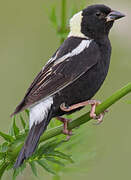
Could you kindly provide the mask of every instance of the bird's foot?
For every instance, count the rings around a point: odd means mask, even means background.
[[[105,114],[105,112],[108,112],[108,110],[106,110],[97,116],[95,113],[96,107],[97,106],[100,104],[101,104],[101,102],[96,100],[90,100],[86,101],[76,104],[66,107],[65,103],[62,103],[60,107],[61,109],[62,110],[68,112],[78,108],[83,107],[87,105],[91,105],[91,108],[90,117],[98,121],[97,124],[100,124],[103,120],[103,118]]]
[[[72,130],[68,130],[68,124],[71,120],[72,119],[68,119],[61,117],[56,117],[58,120],[62,122],[64,126],[63,130],[63,134],[67,135],[66,140],[69,140],[72,134]]]
[[[96,124],[98,125],[103,122],[103,119],[106,112],[108,112],[108,110],[106,110],[98,115],[98,117],[95,113],[96,107],[97,106],[100,104],[101,104],[101,102],[96,100],[90,100],[88,101],[91,106],[90,117],[94,119],[95,120],[97,120],[97,123]]]

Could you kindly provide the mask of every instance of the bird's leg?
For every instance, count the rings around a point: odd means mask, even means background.
[[[66,107],[64,103],[60,105],[61,110],[68,112],[73,110],[87,105],[91,105],[90,117],[94,119],[97,119],[99,125],[102,121],[105,113],[105,112],[109,112],[107,110],[103,112],[97,116],[95,113],[96,106],[100,104],[102,102],[95,100],[87,100],[89,101],[85,101],[77,104],[72,105],[68,107]]]
[[[70,120],[72,119],[67,119],[59,116],[55,118],[62,122],[64,126],[63,130],[63,134],[67,135],[67,140],[69,140],[71,135],[72,135],[72,130],[68,130],[68,122],[72,121]]]

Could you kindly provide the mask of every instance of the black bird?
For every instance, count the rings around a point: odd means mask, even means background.
[[[108,70],[110,61],[111,51],[111,47],[110,42],[108,36],[110,30],[115,20],[124,17],[125,15],[117,11],[115,11],[104,5],[91,5],[76,14],[71,18],[70,23],[70,32],[67,38],[52,57],[42,69],[36,77],[30,86],[25,95],[25,96],[12,115],[12,116],[28,108],[30,112],[30,130],[27,138],[14,166],[16,168],[20,166],[23,162],[26,159],[32,155],[36,148],[41,135],[46,129],[50,121],[54,117],[58,117],[58,119],[64,122],[64,133],[67,134],[72,134],[67,128],[67,120],[59,116],[61,116],[67,113],[71,113],[76,111],[88,104],[91,104],[91,117],[96,118],[95,111],[95,107],[99,102],[91,99],[95,94],[101,86],[107,75]],[[101,122],[103,114],[98,118]]]

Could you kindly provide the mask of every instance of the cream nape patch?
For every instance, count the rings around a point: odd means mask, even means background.
[[[82,15],[82,11],[81,11],[79,12],[73,16],[70,20],[70,32],[68,36],[68,37],[73,36],[85,38],[89,38],[85,36],[81,31],[81,24],[83,16]]]

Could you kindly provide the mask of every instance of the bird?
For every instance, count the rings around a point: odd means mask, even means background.
[[[27,159],[34,153],[38,145],[39,140],[41,135],[43,134],[52,118],[56,117],[58,119],[64,123],[63,134],[71,135],[72,133],[67,127],[68,120],[62,116],[65,114],[70,114],[75,112],[79,110],[89,104],[91,105],[91,109],[90,116],[95,119],[101,122],[104,114],[104,111],[98,118],[95,113],[95,108],[100,102],[92,99],[92,98],[100,88],[104,81],[107,75],[109,67],[111,54],[111,44],[108,36],[111,29],[113,25],[115,20],[119,19],[125,16],[124,14],[118,11],[113,10],[109,7],[105,5],[101,4],[95,4],[89,6],[77,13],[71,18],[69,23],[70,31],[67,38],[54,54],[43,67],[29,87],[23,99],[12,114],[11,117],[24,110],[28,108],[30,113],[29,118],[29,132],[24,144],[20,152],[14,165],[14,168],[18,168]]]

